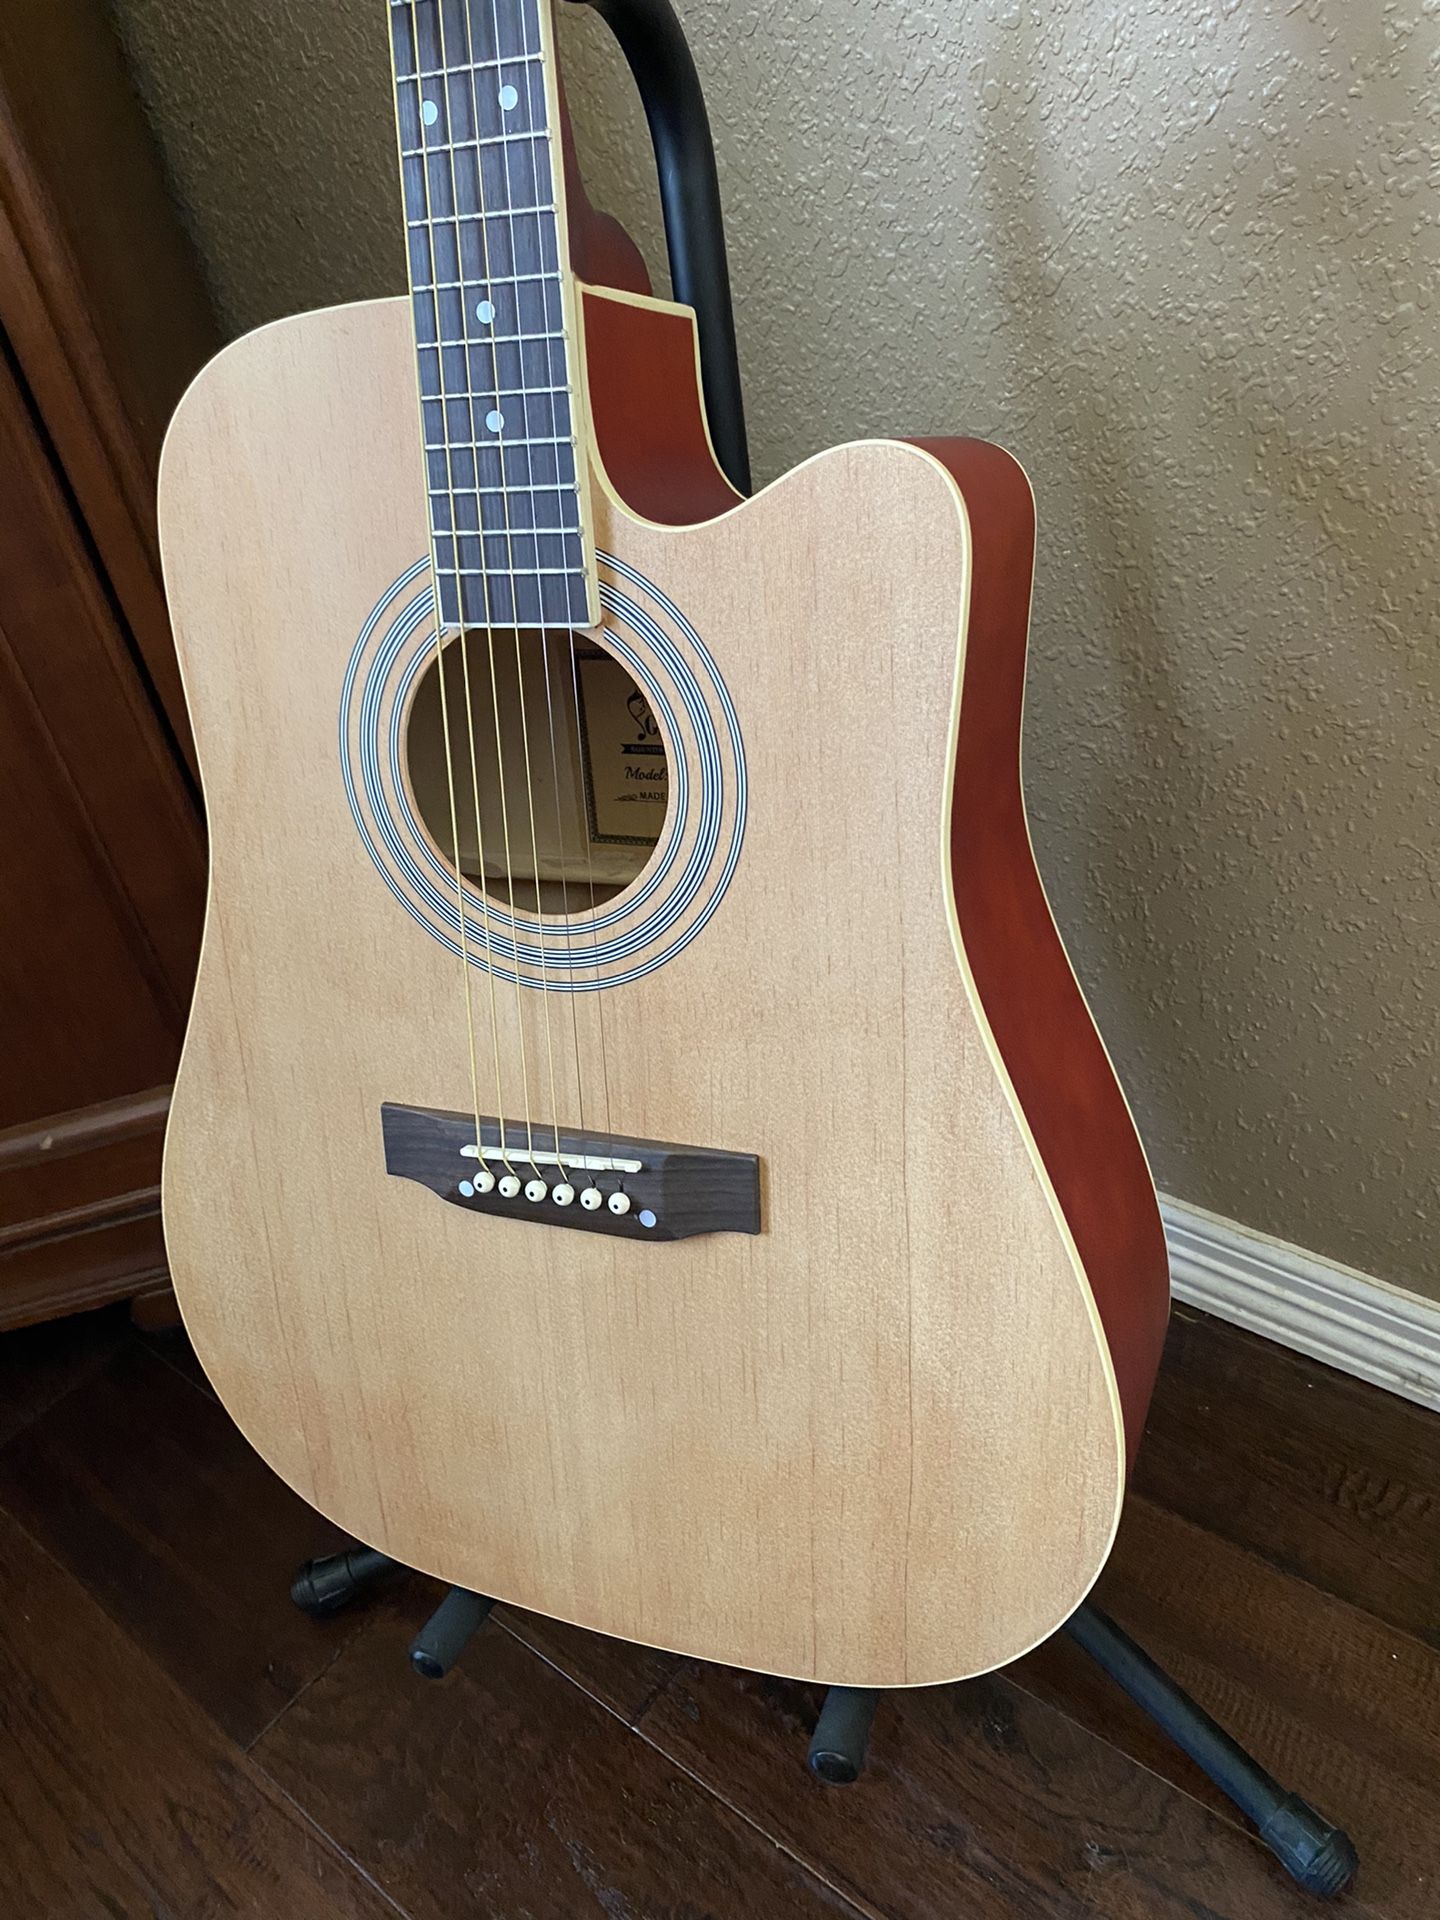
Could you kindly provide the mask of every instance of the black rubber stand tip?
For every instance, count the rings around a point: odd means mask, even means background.
[[[322,1617],[342,1609],[396,1564],[389,1556],[367,1547],[357,1547],[344,1552],[307,1561],[300,1567],[291,1584],[290,1596],[296,1607],[314,1617]]]
[[[1338,1895],[1349,1884],[1359,1866],[1355,1847],[1344,1831],[1330,1823],[1298,1796],[1288,1795],[1259,1828],[1260,1836],[1302,1888],[1325,1899]]]
[[[456,1663],[469,1640],[484,1623],[495,1603],[492,1598],[455,1586],[411,1643],[409,1656],[414,1672],[429,1680],[442,1680]]]
[[[857,1780],[864,1767],[869,1736],[879,1697],[873,1690],[834,1686],[827,1691],[808,1751],[808,1764],[815,1777],[828,1785],[848,1785]]]
[[[848,1785],[858,1779],[861,1769],[850,1755],[829,1749],[816,1749],[812,1747],[808,1756],[808,1762],[813,1775],[827,1785]]]

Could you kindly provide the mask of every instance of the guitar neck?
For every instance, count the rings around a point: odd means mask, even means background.
[[[596,600],[574,345],[574,296],[566,238],[553,29],[548,0],[389,0],[400,156],[437,605],[443,627],[580,626],[594,624]]]

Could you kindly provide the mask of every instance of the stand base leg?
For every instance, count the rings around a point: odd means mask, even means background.
[[[347,1551],[305,1562],[297,1572],[290,1589],[291,1600],[299,1609],[317,1618],[340,1610],[399,1563],[373,1548],[358,1546]]]
[[[1288,1793],[1117,1625],[1095,1607],[1085,1603],[1066,1624],[1065,1630],[1193,1760],[1258,1828],[1259,1835],[1301,1887],[1322,1897],[1334,1897],[1351,1882],[1359,1861],[1350,1838],[1297,1796]]]
[[[850,1784],[857,1779],[864,1766],[869,1734],[880,1695],[874,1690],[835,1686],[828,1689],[809,1749],[808,1764],[817,1778],[830,1785]]]
[[[494,1600],[458,1586],[453,1588],[412,1642],[409,1655],[412,1666],[423,1678],[441,1680],[453,1667],[471,1638],[484,1622],[495,1604]]]

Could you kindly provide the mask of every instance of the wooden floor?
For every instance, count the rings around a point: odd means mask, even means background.
[[[1097,1915],[1136,1920],[1264,1920],[1315,1911],[1197,1773],[1066,1643],[1054,1643],[1000,1677],[887,1699],[876,1721],[869,1773],[850,1789],[820,1788],[802,1764],[818,1700],[814,1689],[694,1664],[498,1611],[445,1684],[414,1679],[404,1649],[437,1590],[416,1578],[325,1624],[303,1619],[286,1599],[293,1565],[335,1539],[260,1463],[219,1407],[179,1337],[141,1339],[120,1316],[99,1316],[0,1340],[0,1913],[8,1920],[396,1919],[746,1920],[827,1915],[892,1920]],[[1334,1911],[1400,1920],[1440,1913],[1440,1419],[1216,1323],[1177,1316],[1142,1464],[1100,1599],[1285,1781],[1350,1830],[1363,1857],[1358,1885]]]

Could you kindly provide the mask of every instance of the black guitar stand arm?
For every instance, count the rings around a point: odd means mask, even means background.
[[[1257,1828],[1260,1837],[1304,1890],[1330,1898],[1345,1889],[1357,1869],[1357,1855],[1349,1837],[1297,1796],[1287,1792],[1113,1621],[1091,1604],[1085,1602],[1062,1628],[1203,1771]],[[871,1726],[881,1696],[877,1691],[833,1686],[827,1692],[809,1749],[809,1766],[818,1779],[833,1786],[853,1783],[863,1770]]]
[[[726,474],[741,493],[751,490],[729,279],[714,154],[697,74],[670,0],[571,0],[593,6],[614,32],[641,93],[655,149],[674,295],[697,314],[702,380],[713,443]],[[1307,1891],[1326,1897],[1340,1893],[1357,1869],[1356,1851],[1346,1834],[1282,1787],[1116,1624],[1086,1602],[1063,1629],[1207,1775],[1252,1823],[1291,1876]],[[809,1765],[818,1779],[833,1786],[851,1783],[861,1775],[879,1692],[836,1686],[827,1691],[809,1750]],[[296,1605],[315,1615],[333,1612],[380,1579],[404,1569],[382,1552],[359,1546],[303,1566],[290,1589]],[[493,1601],[457,1586],[412,1642],[410,1662],[426,1678],[443,1678],[490,1613]]]
[[[608,24],[627,60],[641,96],[654,147],[674,300],[695,310],[703,391],[712,440],[721,466],[737,491],[748,496],[752,486],[716,161],[703,94],[688,44],[669,0],[571,0],[592,7]]]

